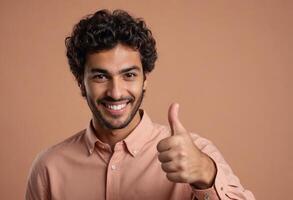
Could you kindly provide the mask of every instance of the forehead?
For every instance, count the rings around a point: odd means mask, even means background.
[[[142,69],[142,66],[139,52],[127,46],[120,44],[119,44],[112,49],[108,50],[106,50],[96,53],[94,53],[87,55],[86,60],[85,67],[86,65],[86,70],[90,70],[94,68],[97,68],[106,70],[112,73],[114,73],[126,68],[133,67],[131,66],[136,66]]]

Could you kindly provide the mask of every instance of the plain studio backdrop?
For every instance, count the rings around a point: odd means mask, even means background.
[[[240,179],[244,186],[254,192],[257,199],[273,200],[290,198],[293,178],[292,167],[292,135],[293,131],[292,114],[293,93],[292,66],[293,5],[291,0],[259,1],[250,0],[244,1],[198,1],[192,0],[174,1],[99,0],[44,1],[28,0],[1,1],[0,6],[0,95],[0,102],[1,143],[0,147],[1,199],[9,200],[24,199],[27,175],[32,162],[38,152],[68,137],[86,127],[91,117],[90,112],[80,93],[68,66],[65,54],[64,38],[70,34],[73,26],[82,17],[99,9],[125,9],[135,16],[144,18],[151,29],[156,39],[159,58],[155,69],[149,78],[147,91],[143,106],[154,121],[167,125],[167,111],[170,103],[175,101],[181,103],[180,116],[182,122],[188,130],[198,133],[214,142]]]

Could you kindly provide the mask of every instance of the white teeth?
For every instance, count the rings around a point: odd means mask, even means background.
[[[124,104],[116,105],[111,105],[107,104],[107,106],[106,104],[107,108],[114,110],[120,110],[126,107],[127,104],[125,102]]]

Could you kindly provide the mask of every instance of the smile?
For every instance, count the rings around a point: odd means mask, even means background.
[[[124,109],[126,107],[127,103],[122,103],[124,104],[113,105],[109,104],[105,104],[105,106],[109,109],[117,111],[120,110]]]
[[[127,105],[130,103],[130,100],[123,100],[119,101],[105,101],[101,102],[102,104],[111,115],[122,115],[126,109]]]

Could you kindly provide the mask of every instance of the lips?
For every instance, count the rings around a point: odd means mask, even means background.
[[[130,100],[124,100],[120,101],[114,101],[116,102],[108,101],[102,101],[101,103],[104,107],[107,112],[111,115],[116,116],[121,116],[124,112],[125,111],[127,106],[130,102]]]

